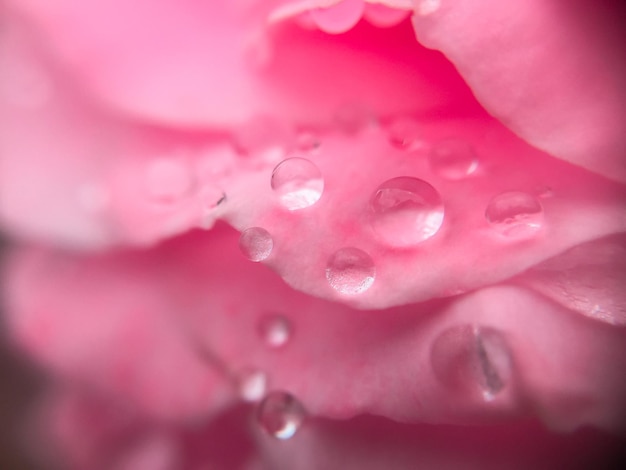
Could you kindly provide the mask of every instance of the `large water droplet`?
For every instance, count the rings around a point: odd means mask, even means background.
[[[345,32],[349,30],[357,24],[363,14],[365,5],[363,0],[342,0],[338,2],[331,0],[318,0],[319,7],[310,11],[311,18],[322,31],[332,34],[337,34]]]
[[[315,164],[307,159],[298,157],[294,157],[286,160],[277,165],[272,174],[271,181],[271,186],[279,198],[282,205],[289,210],[299,210],[310,206],[316,203],[320,198],[322,194],[324,186],[324,181],[321,173]]]
[[[431,169],[440,177],[452,180],[458,180],[466,177],[475,172],[478,166],[478,160],[472,146],[466,141],[459,139],[445,139],[434,144],[430,152],[429,161]]]
[[[444,217],[444,207],[439,194],[435,188],[425,181],[411,177],[398,177],[386,181],[377,188],[370,201],[370,222],[377,235],[387,244],[397,247],[409,247],[421,242],[435,235],[442,225]]]
[[[450,328],[439,335],[433,344],[431,351],[431,362],[435,376],[445,385],[449,388],[464,393],[478,391],[486,401],[491,401],[504,389],[510,378],[511,372],[511,361],[508,347],[502,335],[496,329],[467,325],[463,325]]]
[[[338,250],[329,259],[326,269],[326,276],[330,285],[341,294],[352,295],[362,293],[371,287],[375,280],[376,270],[373,260],[367,253],[357,248],[351,247],[346,247]]]
[[[487,220],[493,228],[503,235],[510,237],[521,238],[534,235],[541,228],[543,221],[543,208],[539,201],[533,196],[527,193],[521,192],[505,192],[494,197],[488,204],[485,214]]]
[[[266,392],[267,384],[267,375],[262,371],[254,369],[244,369],[238,373],[236,378],[239,394],[242,400],[248,402],[256,402],[262,399]]]
[[[265,260],[271,254],[273,247],[273,239],[268,231],[260,227],[252,227],[243,231],[239,240],[239,246],[243,254],[251,261],[258,262]]]
[[[261,428],[270,435],[276,438],[283,440],[289,439],[294,436],[300,428],[306,417],[306,413],[303,406],[295,397],[288,393],[280,391],[273,391],[267,395],[259,405],[256,414],[257,421]]]
[[[291,334],[291,325],[287,318],[281,315],[268,315],[260,319],[258,326],[258,333],[267,346],[274,348],[279,348],[286,344],[290,338]]]
[[[193,176],[190,168],[184,161],[174,158],[160,158],[151,162],[147,168],[146,177],[146,185],[149,196],[153,201],[163,204],[171,204],[179,201],[190,194],[193,187]]]
[[[421,139],[422,133],[418,122],[410,118],[396,118],[387,125],[387,131],[389,142],[394,146],[406,150],[415,150],[420,148],[424,145]]]

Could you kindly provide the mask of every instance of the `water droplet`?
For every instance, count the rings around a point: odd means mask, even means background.
[[[377,235],[387,244],[397,247],[408,247],[424,241],[436,234],[442,225],[444,217],[444,207],[439,194],[435,188],[425,181],[411,177],[398,177],[386,181],[377,188],[370,201],[370,222]]]
[[[311,17],[319,29],[327,33],[334,34],[338,34],[343,33],[353,28],[358,22],[363,14],[365,5],[363,0],[343,0],[339,1],[327,0],[318,0],[319,7],[311,10],[310,13]]]
[[[245,230],[242,233],[239,240],[239,246],[243,254],[251,261],[258,262],[265,260],[271,254],[273,247],[273,239],[268,231],[260,227],[253,227]]]
[[[284,440],[292,438],[300,428],[306,417],[306,413],[303,406],[295,397],[288,393],[280,391],[272,391],[262,401],[257,408],[256,417],[258,423],[262,429],[270,435],[278,439]]]
[[[311,206],[319,200],[322,194],[324,186],[324,181],[320,171],[315,164],[304,158],[294,157],[286,160],[277,165],[272,174],[271,181],[271,186],[278,196],[282,205],[289,210],[298,210]]]
[[[452,180],[458,180],[466,177],[475,172],[478,167],[478,160],[475,152],[472,146],[466,141],[459,139],[446,139],[436,143],[432,148],[429,155],[429,161],[432,171],[441,177]]]
[[[185,162],[175,158],[158,158],[150,163],[147,169],[146,178],[146,185],[150,198],[154,201],[163,204],[171,204],[179,201],[190,194],[193,186],[193,176],[190,168]]]
[[[408,118],[396,118],[387,125],[387,131],[389,142],[394,146],[406,150],[415,150],[421,148],[424,144],[420,138],[422,133],[421,132],[419,124],[414,119]]]
[[[262,399],[266,392],[267,384],[267,375],[260,370],[247,368],[239,372],[236,377],[239,394],[242,400],[248,402],[256,402]]]
[[[541,228],[543,221],[543,209],[539,201],[533,196],[527,193],[521,192],[505,192],[494,197],[488,204],[485,214],[487,220],[493,228],[503,235],[511,237],[515,237],[519,238],[533,235]]]
[[[259,335],[267,345],[272,348],[279,348],[286,344],[291,335],[291,325],[287,318],[281,315],[270,315],[264,317],[259,321],[258,330]]]
[[[435,376],[448,388],[464,393],[477,390],[485,401],[491,401],[504,389],[511,376],[511,361],[508,347],[504,338],[497,330],[490,328],[465,325],[450,328],[439,335],[433,344],[431,351],[431,362]]]
[[[374,282],[376,271],[374,263],[371,257],[366,253],[358,248],[350,247],[345,247],[335,252],[329,259],[326,269],[326,276],[330,285],[341,294],[350,295],[360,294],[370,288]]]

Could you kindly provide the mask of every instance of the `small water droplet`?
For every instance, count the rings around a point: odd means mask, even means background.
[[[179,201],[190,194],[193,186],[193,176],[190,168],[185,162],[175,158],[158,158],[150,163],[147,169],[146,178],[146,184],[149,195],[152,200],[161,204],[171,204]]]
[[[431,362],[435,376],[447,387],[462,393],[474,390],[480,392],[484,401],[492,401],[505,387],[510,378],[511,372],[511,361],[508,347],[504,338],[497,330],[490,328],[465,325],[450,328],[439,335],[433,344],[431,352]]]
[[[317,166],[308,159],[298,157],[294,157],[286,160],[277,165],[272,174],[271,181],[271,186],[279,198],[282,205],[289,210],[299,210],[310,206],[316,203],[320,198],[322,194],[324,186],[324,181],[320,171]]]
[[[387,244],[397,247],[408,247],[420,243],[436,234],[442,225],[444,217],[444,207],[440,196],[436,189],[423,180],[411,177],[398,177],[386,181],[377,188],[370,201],[370,222],[377,235]]]
[[[256,369],[246,368],[238,373],[236,379],[240,397],[243,401],[250,402],[256,402],[262,399],[266,392],[267,384],[267,375],[262,371]]]
[[[357,248],[351,247],[346,247],[338,250],[329,259],[326,269],[326,276],[329,283],[335,290],[342,294],[349,295],[359,294],[370,288],[374,282],[376,273],[376,269],[372,258],[365,252]]]
[[[494,197],[488,204],[485,214],[485,216],[490,225],[501,234],[510,237],[520,238],[534,235],[542,226],[543,220],[543,209],[539,201],[533,196],[527,193],[521,192],[505,192]]]
[[[421,136],[422,133],[418,122],[410,118],[396,118],[387,125],[387,131],[389,142],[394,146],[406,150],[415,150],[424,146]]]
[[[287,318],[281,315],[269,315],[260,319],[258,326],[258,333],[267,346],[274,348],[279,348],[285,345],[291,337],[291,325]]]
[[[252,227],[243,231],[239,240],[239,246],[243,254],[250,260],[256,262],[262,261],[268,258],[272,251],[273,247],[273,239],[268,231],[260,227]]]
[[[472,146],[466,141],[459,139],[445,139],[434,144],[429,155],[429,163],[433,172],[445,179],[456,180],[462,179],[474,173],[478,167],[478,160],[475,152]]]
[[[343,0],[339,1],[325,0],[318,0],[319,7],[309,11],[312,19],[319,29],[327,33],[334,34],[338,34],[343,33],[353,28],[359,21],[364,11],[365,4],[363,0]]]
[[[306,411],[300,402],[293,396],[287,392],[277,391],[273,391],[266,396],[259,405],[257,409],[256,416],[257,422],[262,429],[270,435],[278,439],[284,440],[292,438],[298,431],[306,418]]]

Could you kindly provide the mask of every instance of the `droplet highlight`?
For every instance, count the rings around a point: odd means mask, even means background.
[[[386,244],[396,247],[410,247],[422,242],[434,236],[442,226],[444,218],[444,206],[438,191],[430,184],[422,180],[411,177],[398,177],[386,181],[377,188],[370,200],[370,223],[377,236]]]
[[[261,318],[258,324],[258,334],[266,345],[271,348],[275,349],[283,347],[290,339],[292,332],[292,328],[291,324],[287,318],[281,315],[269,315]]]
[[[150,199],[161,204],[171,204],[176,203],[190,194],[193,187],[193,176],[190,168],[184,161],[174,158],[160,158],[150,162],[146,172],[146,186]]]
[[[239,246],[241,251],[250,261],[257,262],[263,261],[269,257],[273,248],[273,241],[272,237],[268,231],[260,227],[252,227],[243,231],[239,240]]]
[[[236,378],[239,395],[242,400],[246,402],[258,402],[264,397],[267,387],[267,376],[263,371],[255,369],[248,368],[239,372]]]
[[[274,437],[281,440],[286,440],[292,438],[298,431],[301,427],[306,417],[306,411],[300,402],[292,395],[286,392],[280,391],[273,391],[268,394],[258,406],[256,414],[257,423],[265,432]]]
[[[419,123],[415,120],[410,118],[396,118],[388,124],[386,130],[390,144],[398,148],[409,151],[419,149],[424,146],[424,144],[421,138],[422,134]]]
[[[331,34],[338,34],[343,33],[353,28],[359,21],[364,11],[365,4],[363,0],[343,0],[339,1],[327,0],[318,0],[319,7],[309,11],[313,21],[321,31]]]
[[[512,191],[503,193],[496,196],[489,202],[485,212],[485,217],[492,228],[500,234],[508,237],[521,238],[532,236],[543,226],[543,207],[537,198],[528,193]]]
[[[316,203],[321,197],[324,187],[324,181],[321,173],[317,166],[309,160],[301,157],[295,157],[285,160],[277,165],[273,171],[271,178],[271,187],[278,196],[280,203],[287,209],[292,211],[306,208]]]
[[[470,325],[460,325],[449,329],[440,334],[434,342],[431,351],[431,363],[434,373],[438,380],[448,388],[463,393],[479,393],[485,401],[491,401],[504,390],[511,377],[511,360],[508,346],[502,334],[493,328]]]
[[[429,155],[429,163],[432,171],[442,178],[453,180],[459,180],[467,177],[474,173],[478,167],[478,158],[471,144],[461,139],[445,139],[434,144]]]
[[[345,247],[335,252],[329,259],[326,270],[326,277],[331,287],[341,294],[348,295],[354,295],[362,293],[369,289],[373,284],[375,279],[376,271],[375,265],[373,259],[365,251],[352,247]]]

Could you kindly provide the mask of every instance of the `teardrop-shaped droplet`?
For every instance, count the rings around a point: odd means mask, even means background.
[[[491,401],[505,388],[510,379],[511,373],[511,362],[509,350],[504,337],[496,330],[491,328],[468,325],[461,325],[449,329],[440,334],[434,342],[431,351],[431,363],[435,376],[447,387],[460,393],[469,393],[478,391],[486,401]]]
[[[260,227],[252,227],[243,231],[239,240],[239,246],[243,254],[251,261],[258,262],[265,260],[271,254],[273,247],[273,239],[268,231]]]
[[[295,435],[303,423],[306,417],[306,412],[303,406],[295,397],[288,393],[280,391],[273,391],[266,396],[259,405],[257,409],[256,416],[257,422],[262,429],[270,435],[278,439],[284,440],[289,439]]]
[[[488,204],[485,214],[485,216],[491,227],[504,236],[518,238],[522,238],[534,235],[542,226],[543,222],[543,209],[541,203],[533,196],[527,193],[514,191],[500,194],[494,197]]]
[[[364,0],[343,0],[339,1],[327,0],[318,0],[319,7],[310,11],[311,17],[319,29],[327,33],[334,34],[343,33],[353,28],[358,22],[363,14],[365,5]]]
[[[271,348],[279,348],[285,345],[289,340],[291,336],[291,325],[288,319],[281,315],[268,315],[260,319],[258,326],[258,331],[259,335],[266,345]]]
[[[409,151],[418,149],[424,146],[422,139],[422,132],[418,122],[411,118],[402,117],[404,118],[396,118],[387,125],[387,133],[389,141],[392,145],[398,148]]]
[[[190,168],[185,161],[174,158],[160,158],[150,162],[146,174],[146,187],[150,198],[157,203],[166,204],[172,204],[177,202],[189,195],[193,186],[193,176]]]
[[[442,178],[453,180],[457,180],[465,178],[475,172],[478,167],[478,160],[475,152],[472,146],[466,141],[459,139],[446,139],[440,141],[433,145],[429,155],[429,161],[432,171]]]
[[[321,173],[317,166],[308,159],[298,157],[294,157],[286,160],[277,165],[272,174],[271,181],[271,187],[278,196],[280,203],[289,210],[297,210],[306,208],[316,203],[321,197],[324,187],[324,181]]]
[[[344,295],[353,295],[362,293],[371,287],[375,280],[376,270],[373,259],[365,252],[357,248],[351,247],[346,247],[338,250],[331,256],[327,264],[326,271],[326,276],[329,283],[335,290]]]
[[[237,374],[236,380],[240,397],[243,401],[250,402],[256,402],[262,399],[266,393],[267,385],[267,376],[263,371],[255,369],[244,369]]]
[[[398,177],[386,181],[377,188],[370,201],[370,222],[373,229],[380,239],[387,244],[396,247],[409,247],[424,241],[436,234],[442,225],[444,217],[444,207],[440,196],[437,190],[427,182],[413,177]]]

